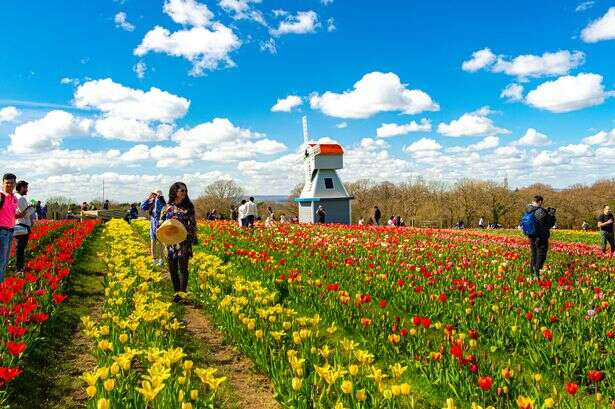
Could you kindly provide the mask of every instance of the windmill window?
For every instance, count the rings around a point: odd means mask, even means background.
[[[331,178],[324,178],[325,188],[328,189],[333,189],[334,187],[333,183],[333,179]]]

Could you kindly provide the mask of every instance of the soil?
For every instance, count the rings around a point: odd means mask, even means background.
[[[265,375],[256,371],[252,362],[249,358],[237,351],[230,345],[225,342],[224,335],[217,329],[208,315],[201,310],[190,306],[185,306],[184,317],[187,332],[196,340],[200,341],[208,349],[207,360],[208,365],[219,369],[220,373],[227,377],[227,385],[231,388],[227,388],[227,401],[225,406],[246,409],[277,409],[281,407],[274,397],[274,390],[271,380]]]

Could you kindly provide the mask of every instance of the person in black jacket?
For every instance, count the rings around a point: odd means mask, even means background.
[[[556,221],[554,208],[544,208],[543,205],[544,200],[542,196],[538,195],[533,197],[533,202],[526,207],[526,212],[530,213],[534,212],[534,217],[536,221],[536,234],[529,238],[531,250],[531,268],[535,279],[540,279],[540,272],[546,260],[548,249],[548,243],[550,235],[550,229],[554,226]]]

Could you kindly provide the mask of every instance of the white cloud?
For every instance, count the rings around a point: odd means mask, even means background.
[[[596,145],[611,146],[615,145],[615,128],[609,132],[601,131],[591,136],[587,137],[582,140],[584,144],[592,145]]]
[[[277,29],[270,29],[270,34],[276,37],[287,34],[301,34],[314,33],[319,25],[317,13],[311,10],[309,11],[300,11],[295,15],[289,15],[282,21],[280,23]]]
[[[275,41],[273,38],[269,38],[269,39],[265,41],[261,41],[259,44],[261,52],[262,51],[266,51],[270,53],[271,54],[277,54],[277,46]]]
[[[562,75],[566,74],[571,70],[581,65],[585,62],[585,54],[579,51],[572,52],[566,50],[557,52],[544,52],[542,56],[532,55],[520,55],[511,60],[506,60],[505,57],[500,56],[495,64],[492,68],[492,72],[502,72],[510,76],[515,76],[521,80],[525,80],[526,78]]]
[[[327,21],[327,30],[328,32],[332,32],[336,30],[335,22],[334,18],[329,18]]]
[[[131,118],[126,118],[110,116],[97,120],[95,124],[95,130],[101,136],[107,139],[116,139],[139,142],[146,142],[167,140],[170,136],[173,129],[171,125],[165,124],[161,124],[155,129],[146,122]]]
[[[486,67],[487,66],[492,64],[496,60],[496,56],[489,48],[485,48],[474,52],[471,59],[463,62],[462,67],[463,70],[469,72],[475,72]]]
[[[167,29],[157,26],[147,33],[139,45],[134,51],[135,56],[143,56],[149,52],[165,53],[172,56],[183,57],[193,64],[190,75],[197,76],[202,75],[204,70],[215,70],[222,65],[229,66],[236,66],[229,54],[241,47],[241,42],[232,30],[220,23],[214,23],[211,28],[203,27],[194,27],[190,29],[177,31],[172,33]]]
[[[289,14],[288,11],[281,9],[274,9],[273,11],[272,9],[272,14],[276,17],[283,17],[288,15]]]
[[[213,146],[217,144],[238,141],[246,141],[252,138],[264,137],[264,134],[254,132],[250,130],[237,127],[227,118],[214,118],[212,121],[200,124],[190,129],[186,129],[182,128],[175,132],[172,139],[184,147],[192,147]]]
[[[593,21],[581,31],[581,37],[584,42],[591,43],[606,40],[611,40],[615,39],[615,7],[611,7],[606,13],[605,15],[598,19]]]
[[[591,0],[590,1],[586,1],[579,3],[575,9],[576,12],[579,12],[587,10],[594,6],[595,2],[596,1]]]
[[[141,61],[138,61],[133,67],[133,71],[137,76],[139,79],[143,79],[145,77],[146,69],[147,71],[147,66],[145,62]]]
[[[120,159],[128,163],[143,161],[148,160],[150,157],[149,149],[147,145],[141,144],[137,144],[139,145],[135,145],[127,151],[121,155]]]
[[[442,147],[436,140],[428,138],[421,138],[410,145],[404,148],[404,152],[412,153],[424,151],[433,151],[440,150]]]
[[[75,78],[63,77],[60,81],[61,84],[66,85],[70,84],[74,86],[75,86],[79,85],[80,81],[78,78]]]
[[[500,95],[501,98],[507,98],[510,102],[523,101],[523,92],[524,88],[522,85],[515,83],[511,83],[505,87],[502,91]]]
[[[12,106],[6,106],[8,107],[1,108],[0,111],[0,124],[4,122],[11,122],[18,118],[21,114],[21,110],[20,112],[16,107]]]
[[[321,3],[326,6],[327,5],[328,5],[334,2],[334,0],[320,0]]]
[[[571,52],[567,50],[555,52],[546,52],[541,55],[520,55],[512,59],[502,55],[496,56],[490,49],[486,48],[481,50],[474,52],[471,59],[462,63],[462,69],[466,71],[473,72],[483,69],[488,69],[492,72],[497,73],[502,72],[508,75],[517,77],[519,81],[525,81],[529,78],[535,78],[545,76],[565,75],[575,68],[581,65],[585,62],[585,53],[578,51]]]
[[[226,11],[233,14],[233,18],[237,20],[247,19],[252,20],[261,24],[267,27],[267,24],[261,12],[257,10],[253,9],[250,3],[256,4],[261,3],[261,0],[219,0],[219,6]]]
[[[393,73],[372,72],[364,75],[361,79],[354,84],[353,89],[340,94],[328,91],[321,95],[315,94],[310,99],[310,104],[313,109],[319,109],[328,116],[340,118],[350,118],[354,119],[367,118],[381,112],[399,111],[405,114],[415,114],[426,111],[439,111],[439,105],[433,101],[428,94],[420,90],[408,89],[406,84],[402,84],[399,77]]]
[[[163,11],[170,16],[173,21],[179,24],[185,25],[189,25],[197,27],[202,27],[210,24],[213,14],[205,4],[199,3],[194,0],[165,0]]]
[[[302,104],[302,98],[298,96],[294,95],[290,95],[285,98],[276,100],[277,102],[271,109],[272,112],[290,112],[294,108]]]
[[[558,113],[567,112],[578,110],[583,108],[602,104],[608,96],[613,94],[605,91],[602,82],[603,77],[601,75],[589,73],[581,73],[575,76],[564,76],[552,81],[547,81],[528,93],[525,101],[530,105],[534,107]]]
[[[484,107],[476,111],[463,114],[460,118],[452,121],[448,124],[444,123],[440,123],[437,129],[438,133],[451,137],[488,135],[503,134],[508,134],[511,132],[506,129],[500,128],[495,126],[492,120],[488,117],[492,112],[488,107]]]
[[[127,21],[127,14],[124,12],[119,12],[115,15],[114,20],[117,28],[120,28],[126,31],[133,32],[135,28],[135,26]]]
[[[559,148],[559,151],[574,157],[584,157],[589,156],[592,154],[590,146],[585,144],[570,144]]]
[[[447,151],[452,153],[471,152],[475,152],[484,150],[493,149],[499,146],[499,137],[495,136],[487,136],[477,143],[471,144],[466,147],[460,147],[458,146],[447,149]]]
[[[145,121],[157,121],[169,123],[185,115],[190,105],[190,101],[154,87],[147,91],[129,88],[115,82],[111,78],[89,81],[79,86],[74,95],[74,103],[77,108],[92,108],[100,110],[106,115],[119,118],[130,118]]]
[[[369,150],[376,150],[385,149],[389,146],[383,139],[363,138],[362,139],[359,146],[364,149]]]
[[[63,139],[68,136],[75,136],[89,133],[92,125],[92,121],[87,119],[80,119],[67,112],[59,110],[54,110],[49,112],[42,118],[24,123],[18,126],[10,136],[11,142],[8,148],[10,152],[19,153],[33,153],[47,151],[59,147]]]
[[[406,124],[401,125],[394,123],[384,123],[376,130],[377,138],[383,138],[402,135],[410,133],[410,132],[429,131],[432,129],[431,123],[428,119],[424,118],[419,123],[412,121]]]
[[[348,123],[345,121],[337,124],[336,123],[336,128],[340,129],[344,129],[348,127]]]
[[[550,144],[551,142],[548,137],[548,136],[539,132],[533,128],[528,128],[525,134],[521,138],[514,142],[515,145],[524,146],[545,146]]]

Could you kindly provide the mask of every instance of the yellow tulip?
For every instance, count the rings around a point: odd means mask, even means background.
[[[190,399],[194,401],[196,401],[198,399],[199,391],[196,389],[192,389],[190,392]]]
[[[103,383],[104,389],[108,392],[112,391],[115,385],[115,381],[112,379],[108,379]]]
[[[400,386],[401,394],[405,396],[409,395],[411,390],[410,385],[407,383],[402,383]]]
[[[292,380],[292,387],[294,391],[297,391],[301,389],[302,388],[303,380],[299,378],[295,377]]]
[[[97,390],[95,386],[88,386],[86,389],[87,396],[91,398],[92,397],[95,395],[96,395]]]
[[[347,380],[344,380],[342,383],[341,388],[342,392],[346,394],[348,394],[352,393],[353,389],[353,385],[351,381]]]
[[[120,344],[121,342],[122,344],[127,342],[129,337],[128,336],[126,333],[122,333],[119,337]]]
[[[365,389],[361,389],[357,391],[355,395],[356,399],[361,402],[365,401],[367,396]]]
[[[98,400],[97,405],[97,409],[109,409],[110,407],[110,402],[106,399],[102,398]]]

